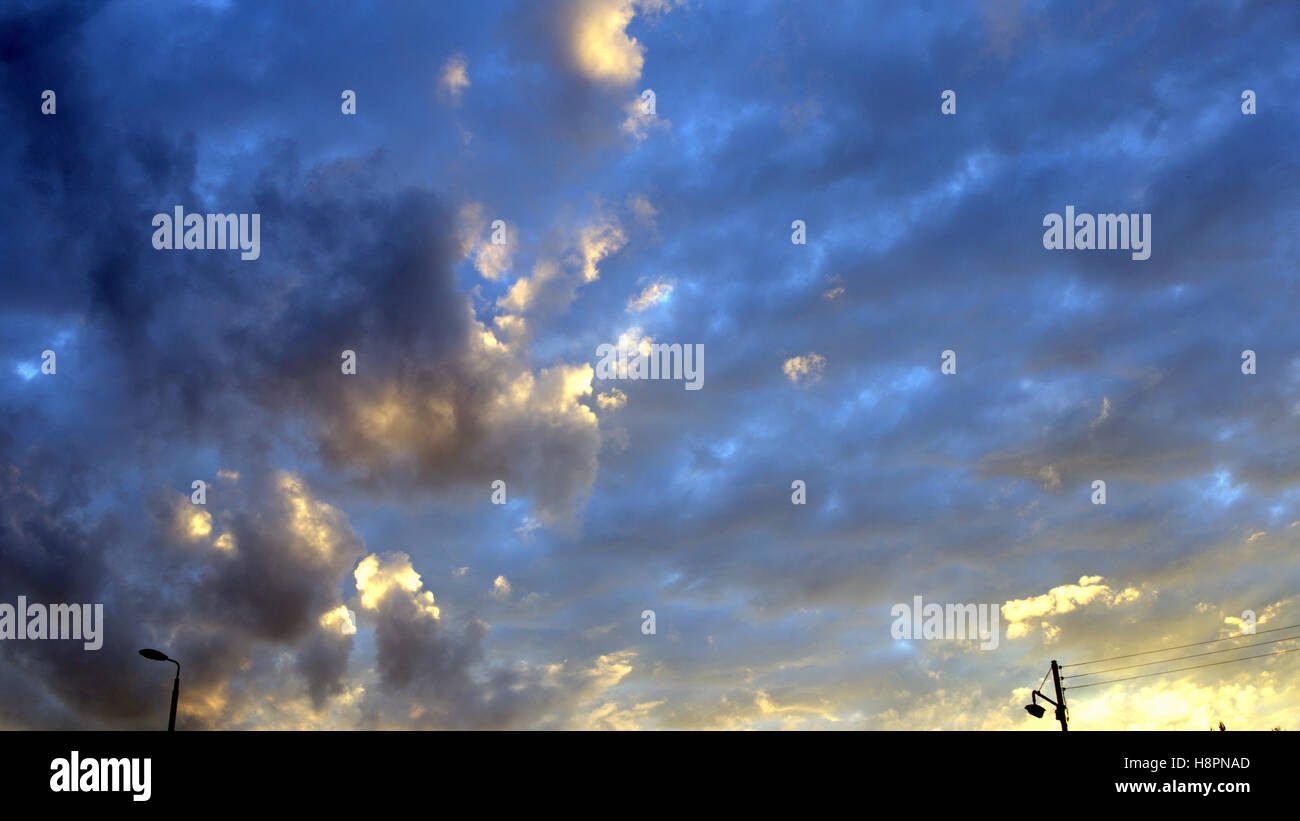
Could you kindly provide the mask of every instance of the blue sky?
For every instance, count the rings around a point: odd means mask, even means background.
[[[0,600],[105,602],[105,648],[88,653],[69,642],[0,642],[0,726],[43,728],[150,726],[168,686],[134,651],[159,645],[186,664],[180,726],[195,728],[603,728],[1052,729],[1020,709],[1054,657],[1068,663],[1237,634],[1246,609],[1266,628],[1298,623],[1300,339],[1294,319],[1299,7],[1283,3],[793,3],[566,0],[542,4],[15,3],[0,18],[3,207],[0,353]],[[1075,726],[1098,728],[1296,727],[1300,700],[1291,655],[1078,691],[1070,703]],[[969,641],[894,641],[890,608],[918,594],[928,602],[1001,604],[1003,637],[996,651]],[[179,204],[191,213],[260,213],[262,255],[154,249],[150,218]],[[1071,205],[1079,212],[1151,214],[1151,253],[1045,250],[1042,219]],[[705,384],[595,378],[598,345],[703,344]],[[194,479],[209,484],[202,509],[188,499]],[[340,373],[341,351],[356,351],[357,374]],[[957,373],[940,373],[942,351],[956,351]],[[57,92],[56,113],[41,114],[42,90]],[[940,112],[943,90],[956,91],[956,114]],[[1257,352],[1257,373],[1241,373],[1244,349]],[[791,504],[793,481],[806,482],[807,504]],[[56,351],[57,373],[40,373],[45,349]],[[805,221],[807,244],[791,243],[793,220]],[[1093,481],[1106,481],[1106,505],[1092,504]],[[506,245],[489,242],[496,219],[506,223]],[[1242,90],[1256,93],[1257,113],[1242,113]],[[343,90],[356,92],[356,114],[341,112]]]

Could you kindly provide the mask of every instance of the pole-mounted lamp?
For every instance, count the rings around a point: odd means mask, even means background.
[[[139,654],[147,659],[158,661],[167,661],[176,664],[176,673],[172,693],[168,731],[174,731],[175,724],[179,690],[180,662],[157,650],[148,648],[139,650]]]
[[[1060,722],[1062,731],[1068,731],[1068,714],[1065,704],[1064,692],[1060,681],[1059,668],[1057,660],[1051,660],[1051,675],[1054,682],[1056,701],[1050,698],[1037,689],[1031,692],[1031,703],[1023,708],[1032,716],[1036,718],[1042,718],[1046,712],[1044,707],[1036,702],[1040,698],[1055,707],[1055,718]]]

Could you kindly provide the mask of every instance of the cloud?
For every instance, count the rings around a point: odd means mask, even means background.
[[[1297,334],[1285,300],[1292,260],[1294,110],[1275,106],[1261,120],[1241,115],[1223,77],[1258,76],[1260,100],[1283,99],[1297,59],[1275,32],[1297,29],[1296,4],[1254,4],[1215,15],[1111,4],[1081,18],[1062,3],[960,10],[946,19],[849,7],[783,27],[711,2],[653,21],[644,2],[609,38],[643,57],[631,83],[582,71],[568,49],[578,3],[449,16],[427,3],[388,13],[230,7],[220,27],[187,28],[184,10],[157,3],[127,17],[68,6],[0,11],[0,108],[11,139],[0,172],[19,208],[0,230],[0,246],[23,263],[3,280],[0,401],[0,588],[57,601],[104,601],[111,630],[99,655],[16,641],[0,646],[0,727],[154,727],[170,676],[133,653],[156,644],[186,662],[181,727],[841,727],[1042,729],[1009,696],[1041,680],[1041,644],[1005,641],[1001,654],[889,642],[881,610],[923,576],[938,601],[1003,601],[1054,588],[1103,553],[1108,579],[1143,579],[1133,603],[1089,602],[1014,623],[1078,661],[1238,633],[1241,611],[1292,596],[1299,449],[1293,428],[1300,395]],[[1183,673],[1147,690],[1124,683],[1071,694],[1075,727],[1197,726],[1227,704],[1230,728],[1295,724],[1300,693],[1285,676],[1294,655]],[[653,382],[594,395],[585,359],[628,318],[652,317],[627,345],[658,335],[708,344],[711,389],[690,394]],[[1159,240],[1145,277],[1124,254],[1044,254],[1037,232],[1044,212],[1087,200],[1106,210],[1154,212]],[[181,202],[188,210],[261,212],[263,257],[151,250],[148,217]],[[674,123],[638,148],[621,129],[630,99],[652,84]],[[809,351],[837,364],[836,378],[793,396],[771,364]],[[410,101],[457,102],[437,81],[448,54],[472,55],[477,69],[452,118]],[[343,67],[366,103],[359,119],[321,107],[320,82]],[[937,90],[962,83],[1001,105],[959,107],[960,130],[938,115]],[[627,314],[628,302],[659,277],[676,285],[672,310]],[[579,209],[592,200],[623,204],[620,242],[582,242],[607,213]],[[376,608],[363,607],[354,572],[369,555],[389,585]],[[1261,350],[1260,375],[1241,376],[1225,338]],[[1067,32],[1078,56],[1045,83],[1041,67]],[[509,608],[485,596],[497,574],[547,594],[514,593]],[[1223,42],[1212,65],[1187,48],[1156,48],[1161,31],[1179,43]],[[807,480],[811,517],[784,508],[793,476]],[[946,346],[961,351],[962,377],[940,377],[934,358]],[[60,87],[60,115],[43,119],[29,94]],[[807,247],[790,246],[784,229],[796,215],[816,228]],[[188,501],[189,480],[215,476],[201,516]],[[508,249],[486,248],[494,217],[511,217]],[[990,41],[1018,58],[961,62]],[[464,203],[483,203],[470,246],[461,225]],[[489,509],[488,482],[509,481],[510,505]],[[1090,506],[1079,489],[1106,478],[1108,505]],[[660,637],[641,637],[636,614],[654,605]],[[59,375],[40,374],[35,353],[57,347]],[[1069,105],[1077,88],[1113,89],[1085,106]],[[1123,706],[1140,695],[1163,699],[1152,715]],[[1150,55],[1146,72],[1122,70],[1131,51]],[[339,373],[341,350],[358,353],[358,373]],[[483,625],[479,608],[512,613],[512,621]],[[252,94],[271,75],[285,94]],[[864,53],[862,26],[880,34]]]
[[[586,78],[595,82],[624,86],[634,83],[640,77],[644,63],[645,47],[634,38],[627,35],[626,28],[636,14],[637,4],[631,0],[571,0],[562,13],[568,33],[567,42],[570,57],[576,69]]]
[[[599,699],[576,718],[572,725],[574,729],[628,731],[641,729],[650,715],[666,702],[660,700],[622,705],[616,698]],[[602,692],[615,688],[622,680],[634,670],[635,653],[630,650],[598,657],[588,675]]]
[[[579,243],[584,281],[589,282],[596,280],[600,276],[596,265],[606,257],[618,251],[626,242],[626,234],[616,218],[609,216],[603,216],[581,228]]]
[[[107,630],[101,655],[33,643],[3,642],[0,654],[8,663],[23,657],[26,675],[45,681],[62,704],[76,712],[78,726],[138,726],[153,703],[151,681],[131,659],[138,644],[159,646],[184,662],[188,682],[178,721],[184,728],[315,727],[505,727],[539,722],[545,714],[562,727],[579,720],[590,699],[611,685],[581,666],[501,667],[488,661],[484,649],[489,627],[478,619],[449,620],[405,552],[369,553],[340,510],[316,497],[299,477],[280,472],[256,479],[245,470],[245,478],[208,502],[215,521],[231,529],[248,548],[232,556],[197,550],[176,540],[165,508],[156,510],[139,549],[101,529],[85,556],[111,556],[112,562],[81,576],[62,563],[76,558],[74,542],[61,546],[48,526],[42,531],[48,554],[38,560],[59,568],[60,590],[26,586],[33,596],[56,601],[105,601],[111,625],[133,624],[132,630]],[[10,695],[0,720],[40,726],[70,722],[70,718],[13,678],[18,668],[0,664]],[[9,527],[30,529],[38,520],[20,517],[22,490],[11,481],[0,500],[11,514]],[[134,576],[151,580],[159,572],[173,579],[166,592],[149,594],[128,580]],[[363,634],[373,646],[373,668],[355,657]],[[356,595],[349,604],[341,599],[341,582],[350,576]],[[13,530],[1,534],[0,547],[22,544]],[[29,496],[30,515],[39,515],[39,497]],[[509,583],[501,575],[495,589],[509,593]],[[9,561],[10,577],[22,563]]]
[[[639,97],[627,104],[625,110],[627,115],[620,127],[621,131],[630,136],[639,143],[647,139],[651,130],[656,128],[669,129],[672,125],[671,121],[659,118],[657,114],[657,105],[652,107],[645,98]]]
[[[84,560],[77,562],[97,575],[82,577],[73,571],[75,542],[61,542],[46,525],[42,558],[68,587],[55,591],[38,584],[23,585],[30,595],[61,601],[99,601],[105,604],[104,647],[95,653],[70,653],[6,642],[0,653],[31,655],[26,674],[47,682],[63,704],[77,712],[80,726],[137,726],[150,699],[143,692],[149,681],[130,662],[136,646],[159,646],[184,661],[188,683],[178,719],[183,727],[225,726],[253,693],[264,686],[271,652],[287,651],[298,681],[281,683],[291,696],[295,688],[319,706],[340,689],[351,646],[338,585],[361,551],[361,543],[338,509],[315,498],[296,476],[277,471],[245,488],[246,478],[218,493],[209,492],[207,511],[214,526],[205,534],[178,533],[174,510],[190,502],[178,494],[157,494],[135,532],[110,532],[103,520],[93,532],[95,554],[112,560],[101,568]],[[0,492],[14,530],[0,535],[0,543],[17,546],[38,522],[40,496],[28,496],[33,507],[24,519],[13,491],[22,486],[11,484]],[[211,547],[217,529],[234,536],[240,550],[195,550],[205,542]],[[7,580],[22,574],[21,565],[5,554]],[[153,589],[156,578],[170,579],[165,590]],[[41,726],[34,714],[26,721]]]
[[[372,554],[361,561],[353,572],[361,606],[367,610],[377,610],[390,593],[411,594],[410,602],[423,613],[436,620],[440,615],[440,610],[435,604],[432,592],[424,591],[420,575],[413,569],[409,556],[397,551],[380,556]]]
[[[339,635],[344,636],[355,635],[357,631],[356,626],[356,615],[344,605],[339,605],[338,607],[322,615],[320,621],[321,627],[330,631],[337,631]]]
[[[550,260],[541,260],[534,266],[531,276],[518,278],[511,286],[505,295],[498,300],[497,304],[499,308],[512,314],[525,314],[534,308],[538,296],[547,285],[560,279],[561,273],[557,264]]]
[[[651,228],[657,227],[657,219],[659,211],[644,194],[628,194],[626,206],[638,222]]]
[[[530,495],[542,518],[551,522],[572,515],[594,479],[600,438],[597,417],[581,400],[592,393],[593,370],[589,364],[558,364],[533,371],[516,351],[494,343],[488,330],[473,319],[474,328],[455,376],[445,371],[441,380],[429,372],[378,380],[367,392],[350,395],[329,430],[329,453],[339,464],[359,466],[363,480],[384,488],[405,482],[438,486],[461,477],[502,478]]]
[[[512,593],[512,588],[509,582],[504,575],[498,575],[494,580],[491,591],[491,595],[495,598],[503,600],[508,599]]]
[[[462,251],[465,258],[472,259],[476,270],[488,281],[497,281],[511,270],[512,260],[509,226],[506,226],[505,242],[498,244],[491,241],[494,229],[490,228],[483,204],[475,202],[470,202],[463,205],[458,213],[458,228]]]
[[[649,284],[639,293],[630,298],[626,310],[628,312],[640,312],[668,300],[673,290],[673,284],[660,279]]]
[[[782,371],[794,385],[803,385],[820,380],[826,364],[826,357],[816,353],[807,354],[792,357],[783,362]]]
[[[1286,612],[1295,601],[1294,597],[1275,602],[1255,610],[1255,619],[1254,624],[1257,629],[1267,623],[1275,621],[1279,616]],[[1226,627],[1223,634],[1232,636],[1243,634],[1249,622],[1237,615],[1228,615],[1220,613],[1223,617],[1223,622]],[[1210,605],[1205,605],[1206,611],[1213,609]]]
[[[528,541],[533,533],[543,527],[543,523],[539,519],[532,517],[525,517],[523,524],[514,531],[523,541]]]
[[[1090,423],[1090,428],[1094,429],[1103,423],[1109,418],[1111,410],[1111,403],[1109,397],[1103,397],[1103,401],[1101,409],[1100,415]]]
[[[380,582],[383,593],[361,612],[363,622],[373,629],[377,683],[366,691],[358,707],[361,727],[479,728],[490,729],[541,723],[545,715],[554,726],[581,726],[589,702],[617,683],[619,677],[611,677],[605,657],[596,659],[594,668],[571,667],[563,662],[536,667],[521,663],[505,667],[489,663],[483,646],[490,632],[486,623],[469,618],[459,628],[430,611],[433,593],[422,588],[406,554],[392,553],[370,557],[373,569],[365,574],[365,591],[359,578],[358,594],[375,593]],[[510,584],[500,575],[493,584],[493,595],[503,598],[510,596]]]
[[[626,379],[634,356],[646,357],[650,356],[652,351],[653,338],[645,334],[641,326],[633,326],[620,334],[615,345],[616,357],[616,368],[617,378]]]
[[[498,313],[492,321],[513,341],[524,342],[531,338],[534,322],[550,320],[567,310],[582,287],[599,279],[599,262],[619,250],[626,244],[626,233],[615,216],[598,213],[564,237],[567,247],[562,262],[547,256],[537,258],[529,276],[520,276],[496,302]]]
[[[459,104],[464,90],[470,86],[470,81],[468,76],[466,59],[461,53],[447,59],[443,65],[439,75],[439,89],[444,98],[451,101],[453,105]]]
[[[1102,583],[1104,579],[1100,576],[1082,576],[1077,584],[1057,586],[1040,595],[1024,599],[1009,600],[1001,606],[1002,618],[1007,621],[1006,638],[1019,638],[1028,634],[1030,621],[1041,620],[1045,630],[1050,629],[1048,618],[1094,604],[1110,607],[1115,607],[1135,602],[1143,597],[1143,592],[1137,588],[1129,587],[1122,590],[1112,590],[1110,586]]]
[[[617,388],[613,388],[609,391],[604,393],[597,394],[597,406],[603,410],[614,410],[623,407],[627,402],[627,395]]]
[[[356,614],[341,604],[320,617],[318,631],[308,637],[302,644],[295,657],[295,669],[307,682],[308,694],[313,710],[319,712],[327,707],[331,699],[348,691],[347,672],[357,630]]]
[[[1051,489],[1056,489],[1060,487],[1062,483],[1060,475],[1055,466],[1049,464],[1040,469],[1037,475],[1038,479],[1043,483],[1044,487]]]
[[[112,118],[95,130],[71,129],[64,152],[41,160],[56,166],[87,156],[146,156],[168,172],[157,176],[128,163],[107,162],[104,176],[72,174],[77,181],[60,195],[70,212],[85,211],[101,222],[87,231],[85,253],[107,261],[88,278],[76,277],[86,318],[81,333],[97,368],[111,370],[118,359],[132,363],[112,390],[123,428],[114,440],[194,442],[199,431],[213,447],[269,452],[320,464],[362,487],[437,490],[475,485],[488,473],[533,489],[548,518],[572,514],[594,478],[599,435],[596,417],[558,384],[567,377],[561,362],[535,367],[526,349],[507,346],[477,319],[451,268],[455,260],[470,252],[484,277],[503,277],[509,261],[485,245],[485,208],[472,202],[453,214],[430,190],[385,187],[380,156],[305,162],[294,144],[281,144],[275,160],[238,159],[255,167],[256,195],[234,176],[224,196],[276,211],[277,230],[254,272],[218,255],[159,258],[148,245],[117,252],[114,236],[135,230],[95,206],[106,190],[129,190],[137,202],[162,201],[175,180],[193,179],[198,162],[195,153],[160,137],[143,154],[134,118]],[[611,228],[590,238],[589,269],[609,248]],[[344,378],[338,364],[342,350],[357,352],[358,374]],[[206,323],[186,321],[201,304]],[[239,551],[245,546],[237,533],[231,537]],[[565,479],[554,471],[578,471]]]

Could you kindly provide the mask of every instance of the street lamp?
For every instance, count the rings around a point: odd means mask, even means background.
[[[1059,667],[1056,660],[1052,660],[1050,674],[1053,678],[1056,697],[1055,701],[1036,689],[1031,694],[1031,705],[1025,705],[1024,709],[1032,716],[1036,718],[1042,718],[1046,712],[1044,707],[1038,704],[1037,700],[1041,698],[1056,708],[1055,717],[1060,723],[1062,731],[1068,731],[1068,714],[1065,704],[1064,692],[1060,682]]]
[[[147,659],[158,661],[168,661],[176,664],[176,675],[174,681],[171,701],[168,731],[174,731],[179,690],[180,663],[160,651],[146,648],[139,650],[139,654]]]

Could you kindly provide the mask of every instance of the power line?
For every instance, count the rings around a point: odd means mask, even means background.
[[[1082,689],[1088,687],[1114,683],[1194,669],[1231,663],[1300,651],[1300,647],[1297,647],[1258,655],[1178,668],[1171,670],[1148,673],[1116,679],[1073,686],[1065,689]]]
[[[1253,634],[1245,634],[1169,647],[1144,651],[1083,662],[1079,662],[1060,666],[1063,668],[1081,666],[1108,661],[1134,657],[1154,653],[1162,652],[1241,638],[1251,635],[1257,635],[1291,629],[1300,628],[1300,624],[1257,631]]]
[[[1275,643],[1298,640],[1300,636],[1292,636],[1267,641],[1214,650],[1210,651],[1154,661],[1116,667],[1086,673],[1063,676],[1063,678],[1071,678],[1096,675],[1158,664],[1170,663],[1191,658],[1201,657],[1226,652],[1233,652],[1258,646]]]

